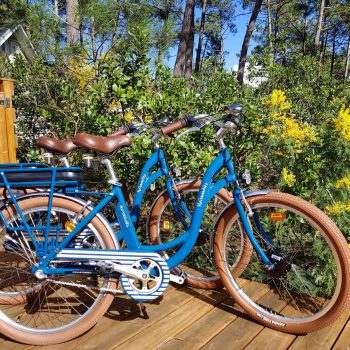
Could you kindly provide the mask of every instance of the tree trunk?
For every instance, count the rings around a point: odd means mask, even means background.
[[[162,8],[163,15],[162,17],[163,23],[162,27],[160,31],[160,37],[162,38],[165,34],[167,30],[167,27],[169,23],[169,19],[175,0],[170,0],[172,1],[167,1],[163,9]],[[166,51],[167,47],[161,42],[160,41],[156,62],[157,65],[163,65],[164,59],[164,55]]]
[[[315,38],[315,45],[316,49],[317,49],[320,43],[320,36],[322,28],[324,13],[325,4],[325,0],[321,0],[320,9],[318,19],[317,28]]]
[[[304,57],[306,53],[307,35],[307,15],[305,12],[304,19],[304,23],[303,34],[303,38],[302,41],[303,39],[302,51]]]
[[[255,3],[254,8],[249,21],[242,46],[239,63],[239,65],[237,77],[238,82],[242,85],[243,85],[243,80],[248,51],[249,45],[252,35],[257,17],[261,8],[263,0],[257,0]]]
[[[59,0],[54,0],[54,11],[55,15],[59,17]]]
[[[280,9],[276,8],[274,18],[274,25],[273,32],[274,34],[273,41],[275,44],[273,50],[273,59],[276,63],[277,62],[278,52],[278,48],[276,44],[278,42],[279,30],[279,10]]]
[[[271,0],[267,0],[267,7],[268,25],[268,39],[270,55],[270,65],[274,55],[273,42],[272,24],[271,7]]]
[[[80,42],[80,33],[79,26],[80,28],[80,23],[78,15],[78,11],[79,5],[78,0],[66,0],[67,22],[67,44],[68,46],[72,46]]]
[[[96,34],[95,21],[93,16],[91,19],[91,28],[90,33],[91,39],[91,43],[93,58],[93,62],[96,62],[97,60],[97,51],[96,38]]]
[[[224,67],[225,60],[224,59],[224,42],[223,33],[221,30],[220,37],[220,52],[219,63],[219,67],[222,68]]]
[[[323,48],[320,55],[320,60],[324,65],[325,61],[327,49],[328,46],[327,46],[329,35],[329,31],[328,31],[324,34],[323,43]]]
[[[344,75],[344,84],[348,78],[349,73],[350,57],[350,35],[349,35],[347,51],[346,58],[345,70]]]
[[[55,30],[55,35],[54,33],[55,39],[55,46],[58,51],[60,47],[61,36],[61,32],[60,27],[61,29],[61,23],[58,21],[58,24]],[[53,3],[54,8],[54,12],[58,19],[60,18],[59,10],[60,0],[54,0]]]
[[[205,20],[206,12],[207,0],[203,0],[202,5],[202,9],[200,25],[198,42],[197,49],[195,67],[195,72],[198,73],[200,69],[201,56],[202,48],[203,35],[204,35]]]
[[[187,46],[190,41],[191,33],[191,28],[193,20],[194,9],[195,5],[195,0],[186,0],[186,4],[185,9],[181,32],[180,35],[180,40],[178,48],[177,56],[174,68],[174,76],[183,76],[186,62],[186,58]]]
[[[186,79],[190,79],[191,75],[192,77],[193,61],[194,39],[195,32],[194,23],[194,19],[195,15],[194,11],[194,7],[193,7],[191,23],[191,28],[190,32],[189,39],[186,46],[185,69],[184,75]]]
[[[336,38],[337,30],[335,25],[333,29],[332,46],[332,55],[331,60],[330,75],[332,76],[333,74],[335,58],[336,50]]]

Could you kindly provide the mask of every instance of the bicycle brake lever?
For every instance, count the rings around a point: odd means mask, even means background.
[[[177,136],[176,135],[175,140],[179,139],[180,138],[186,134],[188,134],[188,133],[201,130],[201,128],[205,125],[202,125],[202,122],[200,126],[195,125],[190,128],[189,128],[181,133]]]
[[[138,136],[146,130],[139,128],[134,128],[133,132],[130,134],[129,134],[131,137]]]

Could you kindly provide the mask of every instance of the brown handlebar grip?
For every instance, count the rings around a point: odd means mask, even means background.
[[[123,127],[119,129],[113,133],[108,135],[109,136],[125,135],[126,135],[127,132],[126,131],[124,127]]]
[[[177,121],[167,126],[161,128],[161,130],[164,136],[169,136],[176,131],[182,129],[185,125],[186,124],[182,121],[184,120],[179,120],[181,121]]]

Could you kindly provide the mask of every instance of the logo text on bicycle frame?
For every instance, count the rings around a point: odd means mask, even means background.
[[[140,185],[138,186],[137,191],[138,193],[141,192],[142,188],[142,186],[146,178],[146,174],[144,174],[141,179]]]
[[[207,187],[209,186],[207,185],[209,184],[205,183],[202,188],[202,192],[200,194],[197,204],[198,207],[201,207],[203,202],[204,195]]]
[[[124,220],[124,222],[127,228],[128,226],[129,228],[129,224],[130,225],[128,220],[127,219],[124,209],[122,205],[120,205],[120,209],[122,216]]]

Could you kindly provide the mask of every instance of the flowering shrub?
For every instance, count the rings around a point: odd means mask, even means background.
[[[350,190],[350,174],[348,174],[348,175],[336,181],[335,187],[338,189],[340,188],[344,188],[348,190]]]
[[[290,172],[285,168],[283,168],[282,171],[282,178],[284,182],[287,186],[292,187],[296,181],[296,179],[295,175]]]
[[[326,209],[330,214],[337,215],[344,214],[344,212],[350,212],[350,201],[346,202],[337,202],[332,205],[327,206]]]
[[[336,119],[334,120],[335,128],[342,136],[347,142],[350,142],[350,109],[349,107],[347,108],[343,105],[340,110]]]
[[[267,104],[272,108],[276,107],[280,109],[281,110],[287,110],[291,108],[292,106],[290,102],[286,101],[286,99],[285,92],[281,90],[273,90],[271,94],[271,98],[267,101]]]
[[[174,77],[167,67],[159,68],[155,77],[150,69],[149,58],[142,47],[144,41],[141,37],[139,45],[130,47],[126,44],[96,64],[71,61],[69,69],[54,63],[47,65],[38,60],[29,65],[19,57],[7,69],[9,74],[0,69],[1,76],[11,75],[16,81],[15,99],[18,117],[17,128],[20,160],[38,160],[39,151],[34,142],[34,137],[44,130],[60,138],[68,138],[78,131],[105,135],[129,121],[157,121],[167,114],[173,122],[189,113],[215,113],[230,103],[241,103],[244,107],[245,119],[237,136],[229,133],[225,137],[225,142],[233,154],[238,170],[246,167],[251,170],[254,188],[272,188],[295,194],[311,201],[331,214],[346,236],[350,238],[350,145],[350,107],[349,89],[322,80],[326,75],[320,74],[313,78],[301,77],[297,80],[298,69],[278,67],[280,75],[268,81],[256,90],[249,87],[238,88],[235,78],[230,72],[216,71],[195,76],[189,81]],[[206,167],[217,152],[214,130],[208,127],[199,133],[192,133],[177,141],[167,140],[167,152],[171,165],[175,162],[181,170],[181,178],[201,177]],[[151,135],[133,138],[133,146],[126,151],[121,150],[114,161],[119,176],[124,179],[126,186],[133,190],[142,164],[152,151]],[[314,74],[311,68],[303,70],[304,74]]]
[[[317,140],[315,131],[307,124],[297,120],[291,115],[287,115],[286,111],[290,109],[292,106],[291,102],[286,101],[286,97],[284,92],[280,90],[273,90],[270,99],[264,102],[270,107],[270,124],[263,129],[263,133],[267,134],[272,139],[280,141],[278,145],[280,149],[276,150],[276,155],[282,156],[287,154],[287,152],[283,152],[283,149],[297,153],[302,153],[302,149],[308,146],[309,143]]]

